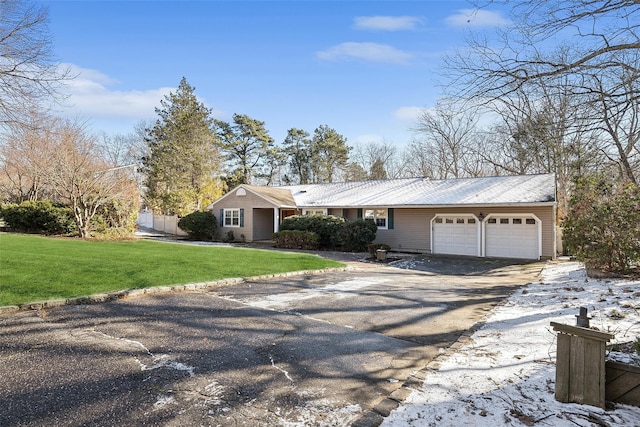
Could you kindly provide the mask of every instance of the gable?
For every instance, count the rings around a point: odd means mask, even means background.
[[[241,184],[215,201],[206,208],[210,210],[221,204],[227,204],[233,200],[235,204],[242,205],[249,205],[265,207],[284,208],[296,208],[295,201],[292,196],[290,190],[281,188],[271,187],[252,186]]]

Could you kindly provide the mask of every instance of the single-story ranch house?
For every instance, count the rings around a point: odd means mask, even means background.
[[[218,217],[221,234],[232,231],[235,237],[247,241],[270,240],[283,219],[292,215],[322,214],[339,216],[349,220],[360,218],[373,219],[378,227],[376,243],[386,243],[394,250],[412,252],[461,255],[483,257],[500,257],[530,259],[556,258],[556,193],[554,174],[535,175],[508,176],[438,180],[415,178],[270,187],[241,184],[207,207]]]

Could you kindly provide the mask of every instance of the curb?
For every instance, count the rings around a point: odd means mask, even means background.
[[[421,389],[425,380],[431,373],[439,370],[441,362],[455,353],[460,348],[469,342],[473,334],[485,325],[485,321],[480,321],[464,333],[451,345],[445,349],[445,351],[437,355],[422,369],[413,374],[397,389],[391,393],[388,397],[383,399],[375,405],[372,409],[365,412],[355,421],[351,425],[351,427],[377,427],[381,425],[385,418],[389,416],[393,410],[397,409],[409,396],[412,392]]]
[[[302,275],[349,271],[356,270],[351,266],[329,268],[318,270],[308,270],[279,273],[257,276],[238,278],[227,278],[209,282],[192,283],[180,285],[159,286],[146,288],[122,290],[63,299],[57,299],[38,301],[15,305],[5,306],[0,306],[0,315],[8,315],[23,311],[40,310],[69,305],[85,305],[102,303],[147,295],[193,291],[252,281],[290,277]]]

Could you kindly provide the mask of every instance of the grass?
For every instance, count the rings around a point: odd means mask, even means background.
[[[49,299],[68,298],[120,290],[211,281],[225,278],[258,276],[268,274],[343,266],[337,262],[306,254],[215,246],[199,246],[141,240],[135,241],[92,241],[43,237],[27,235],[0,233],[0,306],[21,304]]]

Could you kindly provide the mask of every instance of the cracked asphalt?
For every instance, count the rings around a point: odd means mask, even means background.
[[[541,263],[520,265],[502,261],[415,257],[401,265],[410,269],[375,264],[353,263],[354,269],[349,271],[274,278],[188,292],[155,294],[99,304],[67,306],[0,316],[0,426],[113,426],[117,425],[156,426],[282,426],[305,425],[340,426],[352,424],[468,330],[481,321],[491,308],[520,286],[535,280],[542,267]]]

